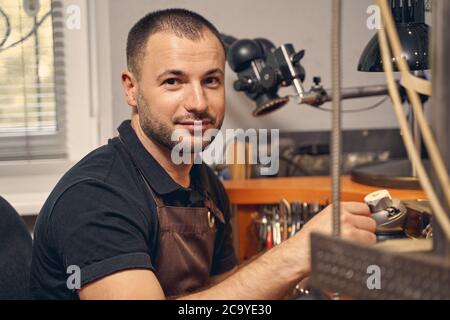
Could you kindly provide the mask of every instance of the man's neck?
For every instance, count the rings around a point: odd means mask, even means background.
[[[137,136],[140,141],[145,148],[155,159],[163,168],[169,175],[173,180],[183,187],[187,188],[190,184],[190,171],[192,167],[192,164],[184,164],[178,165],[174,164],[171,158],[171,151],[159,144],[155,142],[146,136],[141,127],[139,121],[139,116],[136,114],[132,114],[131,125]]]

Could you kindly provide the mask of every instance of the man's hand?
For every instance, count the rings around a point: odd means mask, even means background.
[[[372,244],[376,243],[376,238],[375,234],[376,226],[376,222],[371,217],[370,209],[366,204],[357,202],[342,202],[341,205],[340,219],[341,225],[341,238],[364,244]],[[308,256],[307,261],[310,262],[309,254],[310,248],[310,233],[315,232],[331,235],[332,233],[332,206],[329,205],[308,222],[303,228],[294,238],[299,238],[299,241],[303,242],[302,247],[306,249],[305,252]]]
[[[376,242],[376,237],[374,233],[376,228],[376,221],[370,217],[371,214],[368,206],[364,203],[352,202],[341,202],[341,209],[340,219],[341,225],[341,237],[345,239],[352,240],[367,244],[372,244]],[[331,235],[332,231],[332,206],[329,205],[306,224],[301,232],[309,233],[314,232],[324,233]]]

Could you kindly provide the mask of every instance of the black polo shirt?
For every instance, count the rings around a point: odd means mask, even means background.
[[[35,299],[78,299],[77,289],[69,289],[67,283],[76,284],[74,278],[68,278],[77,272],[69,266],[78,266],[81,271],[81,286],[121,270],[139,268],[154,270],[153,262],[158,254],[165,254],[158,251],[158,222],[155,203],[146,189],[143,180],[138,171],[140,170],[156,193],[161,196],[166,205],[191,207],[202,206],[207,191],[225,215],[226,225],[219,225],[218,233],[216,238],[211,275],[216,275],[231,270],[237,263],[232,243],[229,202],[222,184],[206,164],[195,164],[191,171],[191,184],[189,188],[184,188],[177,184],[147,151],[138,139],[129,121],[124,121],[118,129],[123,145],[117,137],[109,140],[107,145],[100,147],[89,154],[66,173],[58,183],[45,203],[38,217],[35,228],[31,272],[31,292]]]

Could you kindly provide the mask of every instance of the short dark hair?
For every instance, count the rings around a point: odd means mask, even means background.
[[[211,31],[218,39],[225,51],[225,47],[221,39],[220,33],[212,23],[200,15],[185,9],[173,8],[151,12],[137,22],[131,29],[128,35],[126,52],[128,69],[139,77],[139,65],[144,55],[145,47],[150,36],[158,32],[167,31],[173,32],[176,36],[195,41],[201,39],[205,30]]]

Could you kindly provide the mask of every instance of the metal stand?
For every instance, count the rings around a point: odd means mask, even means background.
[[[311,236],[312,271],[311,276],[311,286],[334,292],[338,292],[356,299],[450,299],[450,244],[440,229],[438,224],[433,222],[433,250],[425,246],[418,246],[421,240],[405,240],[407,244],[412,245],[417,250],[413,253],[400,253],[385,248],[368,247],[353,243],[334,237],[317,234]],[[450,63],[447,57],[450,49],[450,35],[446,31],[450,26],[450,1],[434,1],[433,34],[434,38],[433,49],[433,69],[434,73],[433,82],[433,127],[438,144],[444,158],[448,170],[450,166],[450,110],[448,103],[450,96]],[[446,202],[440,192],[439,197],[442,203]],[[450,216],[450,210],[446,206],[447,212]]]

